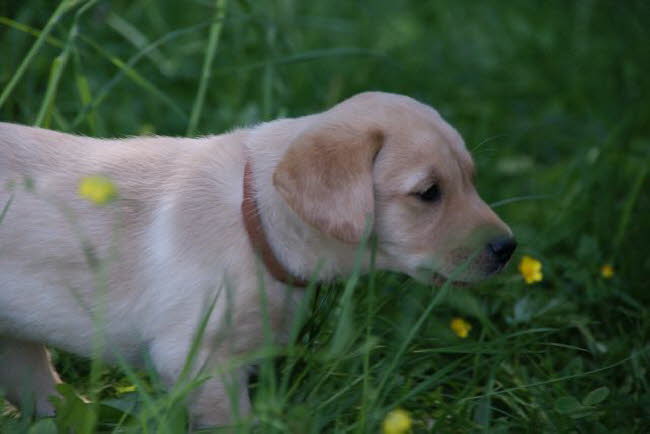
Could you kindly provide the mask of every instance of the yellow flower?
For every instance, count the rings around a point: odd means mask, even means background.
[[[450,323],[450,327],[457,336],[461,338],[467,338],[470,331],[472,327],[471,324],[462,318],[458,317],[454,317]]]
[[[96,204],[101,205],[105,204],[113,200],[117,197],[117,187],[108,179],[101,176],[90,176],[82,179],[79,184],[78,192],[80,196]]]
[[[604,264],[601,268],[600,273],[601,271],[601,276],[606,279],[612,278],[614,274],[614,269],[612,265],[610,264]]]
[[[518,268],[520,272],[527,284],[530,284],[541,281],[543,277],[542,271],[542,263],[539,261],[529,256],[523,256],[519,264]]]
[[[408,412],[402,409],[395,409],[387,414],[383,422],[382,427],[382,434],[404,434],[410,431],[411,426],[412,422],[410,416]]]

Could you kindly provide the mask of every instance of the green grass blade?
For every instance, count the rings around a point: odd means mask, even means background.
[[[37,38],[39,38],[42,33],[43,32],[25,24],[16,21],[4,16],[0,16],[0,24],[28,34]],[[55,47],[60,48],[64,47],[64,42],[52,36],[45,36],[45,42]]]
[[[647,159],[646,159],[645,164],[642,165],[635,178],[630,192],[624,206],[617,230],[614,238],[612,251],[614,256],[618,254],[631,218],[632,212],[639,197],[646,177],[648,173],[649,167]]]
[[[208,81],[211,74],[212,65],[218,45],[219,40],[226,12],[227,0],[215,0],[215,17],[210,29],[209,41],[207,47],[200,81],[197,93],[192,110],[186,134],[188,136],[194,135],[202,112]]]
[[[149,40],[140,30],[114,11],[112,11],[107,18],[107,24],[114,30],[138,49],[142,49],[151,43]],[[146,57],[148,57],[164,75],[170,75],[172,67],[170,63],[162,54],[159,49],[154,49],[146,53]]]
[[[103,102],[110,92],[125,75],[132,79],[136,79],[138,83],[143,85],[147,80],[141,77],[133,68],[138,61],[150,51],[172,40],[181,36],[198,30],[208,25],[204,23],[201,23],[173,31],[165,35],[147,46],[134,55],[126,62],[105,52],[100,45],[84,35],[80,35],[80,39],[99,51],[106,53],[106,55],[119,70],[114,77],[110,80],[98,91],[96,96],[91,104],[83,107],[72,123],[73,128],[81,123],[89,111],[94,110]],[[184,111],[168,97],[162,97],[164,102],[176,113],[184,119],[188,118]],[[154,86],[145,85],[148,90],[157,90]],[[161,98],[162,93],[154,91],[154,94]]]
[[[91,0],[79,8],[75,16],[73,24],[70,30],[62,53],[54,59],[51,68],[47,88],[38,114],[34,125],[48,127],[49,125],[49,120],[52,110],[52,105],[54,101],[62,74],[65,68],[78,33],[79,21],[82,15],[98,2],[96,0]]]
[[[52,104],[55,98],[56,93],[59,81],[68,59],[69,55],[67,47],[64,52],[53,61],[46,91],[40,110],[34,123],[34,126],[43,127],[49,127],[49,116],[52,110]]]
[[[5,204],[1,212],[0,213],[0,224],[3,221],[14,199],[14,195],[13,192]]]
[[[9,82],[5,87],[0,95],[0,106],[1,108],[11,94],[17,84],[22,77],[51,32],[62,16],[78,4],[78,0],[63,0],[54,12],[19,66],[12,76]]]

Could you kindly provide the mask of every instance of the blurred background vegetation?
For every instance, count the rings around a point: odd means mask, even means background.
[[[650,160],[650,3],[643,0],[520,1],[400,0],[353,1],[151,0],[81,1],[1,0],[0,11],[0,119],[96,136],[211,134],[280,117],[312,114],[362,90],[381,90],[406,94],[433,106],[460,131],[478,163],[478,191],[513,228],[521,245],[513,265],[498,279],[469,290],[454,290],[437,305],[399,364],[400,374],[378,393],[385,399],[365,408],[368,401],[350,391],[323,407],[305,403],[305,411],[282,417],[305,421],[305,432],[376,429],[385,411],[398,405],[411,409],[418,432],[514,431],[643,432],[650,420],[649,356],[650,186],[647,176]],[[382,375],[381,361],[413,326],[432,292],[398,276],[380,275],[376,300],[382,307],[373,313],[371,332],[383,343],[372,355],[373,379]],[[543,263],[544,281],[525,286],[515,267],[524,253]],[[470,353],[472,368],[453,376],[444,375],[415,394],[407,391],[459,358]],[[473,323],[471,348],[448,331],[448,319],[459,314]],[[189,127],[206,58],[214,51],[214,59],[203,82],[207,84],[202,110],[196,112],[197,127]],[[604,386],[610,395],[598,405],[584,402],[585,395]],[[51,30],[32,58],[27,55],[48,23]],[[353,311],[365,319],[363,285]],[[527,388],[531,384],[573,375],[576,379]],[[615,276],[606,280],[599,271],[604,264],[613,264]],[[320,338],[304,345],[327,345],[327,318]],[[360,364],[339,365],[350,376],[359,375]],[[327,378],[331,392],[340,389],[343,378]],[[488,400],[485,391],[514,389]],[[217,36],[213,22],[223,14],[221,33]],[[307,363],[316,376],[327,366]],[[361,421],[354,415],[358,406],[368,409]],[[298,403],[300,394],[289,396],[288,403]],[[432,351],[438,347],[457,348],[453,351]],[[330,416],[306,416],[316,410]],[[351,344],[364,336],[349,336]],[[69,379],[79,372],[68,368]]]

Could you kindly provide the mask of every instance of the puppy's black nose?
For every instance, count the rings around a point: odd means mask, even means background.
[[[496,258],[501,264],[505,264],[509,260],[517,245],[515,239],[511,237],[504,237],[502,238],[498,238],[488,243],[488,249]]]

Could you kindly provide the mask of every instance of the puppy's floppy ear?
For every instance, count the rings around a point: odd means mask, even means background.
[[[276,168],[273,177],[274,185],[293,211],[297,213],[304,221],[331,236],[344,242],[355,243],[360,242],[367,224],[372,225],[374,214],[374,197],[372,171],[374,159],[381,148],[384,140],[383,133],[377,128],[371,128],[364,131],[341,125],[322,125],[317,128],[310,129],[300,135],[291,145]]]

